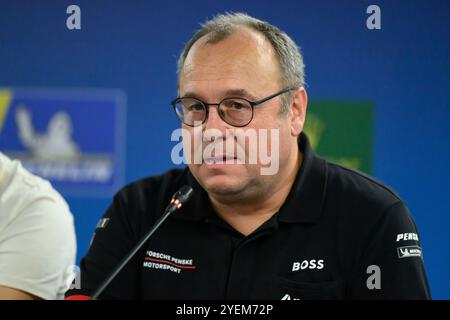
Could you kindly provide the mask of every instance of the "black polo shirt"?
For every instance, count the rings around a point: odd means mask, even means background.
[[[394,192],[379,182],[363,174],[326,161],[315,154],[310,147],[306,135],[301,134],[298,145],[304,155],[304,160],[289,195],[280,210],[248,237],[241,234],[216,215],[210,204],[207,194],[194,179],[189,170],[172,170],[160,176],[142,179],[127,186],[117,193],[97,228],[90,249],[81,263],[81,288],[68,291],[67,296],[92,293],[111,271],[160,217],[174,192],[184,185],[191,185],[194,190],[193,196],[185,206],[168,218],[152,237],[106,289],[100,298],[119,299],[370,299],[428,299],[430,295],[422,258],[422,253],[416,227],[404,203]]]

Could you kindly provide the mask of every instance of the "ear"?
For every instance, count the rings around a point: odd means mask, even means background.
[[[302,132],[304,125],[307,107],[308,98],[307,93],[304,87],[301,87],[294,91],[293,90],[292,103],[290,112],[291,122],[291,136],[298,136]]]

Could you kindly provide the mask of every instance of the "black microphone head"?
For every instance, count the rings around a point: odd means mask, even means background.
[[[191,186],[186,185],[182,187],[173,195],[172,199],[174,200],[178,200],[179,203],[183,204],[189,200],[193,193],[193,190]]]

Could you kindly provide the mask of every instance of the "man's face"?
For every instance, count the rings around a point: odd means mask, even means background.
[[[236,31],[229,37],[217,43],[207,43],[205,36],[198,40],[190,50],[181,73],[179,91],[181,97],[186,96],[195,97],[207,103],[217,103],[226,98],[238,96],[253,101],[261,99],[281,90],[280,72],[278,63],[270,43],[259,33],[243,28]],[[251,148],[249,139],[237,139],[227,131],[237,129],[222,120],[219,116],[215,106],[210,106],[208,120],[199,128],[194,128],[182,125],[191,134],[183,136],[185,152],[190,152],[186,148],[190,147],[191,159],[194,159],[194,152],[201,152],[203,156],[205,148],[213,149],[210,144],[216,144],[220,139],[223,147],[233,139],[236,145],[234,155],[238,155],[237,149],[241,149],[245,155],[244,164],[212,163],[206,159],[200,164],[189,163],[189,167],[192,173],[203,187],[210,193],[221,196],[250,195],[269,188],[276,183],[279,174],[271,175],[261,175],[261,167],[268,167],[261,163],[258,152],[258,160],[256,164],[249,164],[249,153],[259,151],[261,144],[266,144],[269,154],[277,149],[279,156],[276,160],[280,173],[286,165],[292,153],[292,145],[295,141],[291,134],[290,116],[280,115],[281,97],[279,96],[260,105],[254,107],[253,119],[249,124],[241,129],[245,132],[249,130],[255,130],[257,138],[261,129],[267,130],[267,138],[263,140],[258,138],[257,144]],[[222,136],[212,142],[205,133],[212,129],[218,130]],[[218,159],[230,154],[230,150],[219,151],[214,150],[213,157]],[[279,143],[270,139],[272,129],[278,130]],[[201,148],[194,143],[195,135],[203,142]],[[186,144],[188,138],[190,143]]]

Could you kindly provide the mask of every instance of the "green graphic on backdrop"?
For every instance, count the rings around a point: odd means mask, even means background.
[[[362,171],[369,174],[372,172],[373,130],[373,104],[369,102],[342,102],[320,101],[309,103],[304,130],[307,133],[313,148],[317,153],[328,160],[338,163],[344,166]]]

